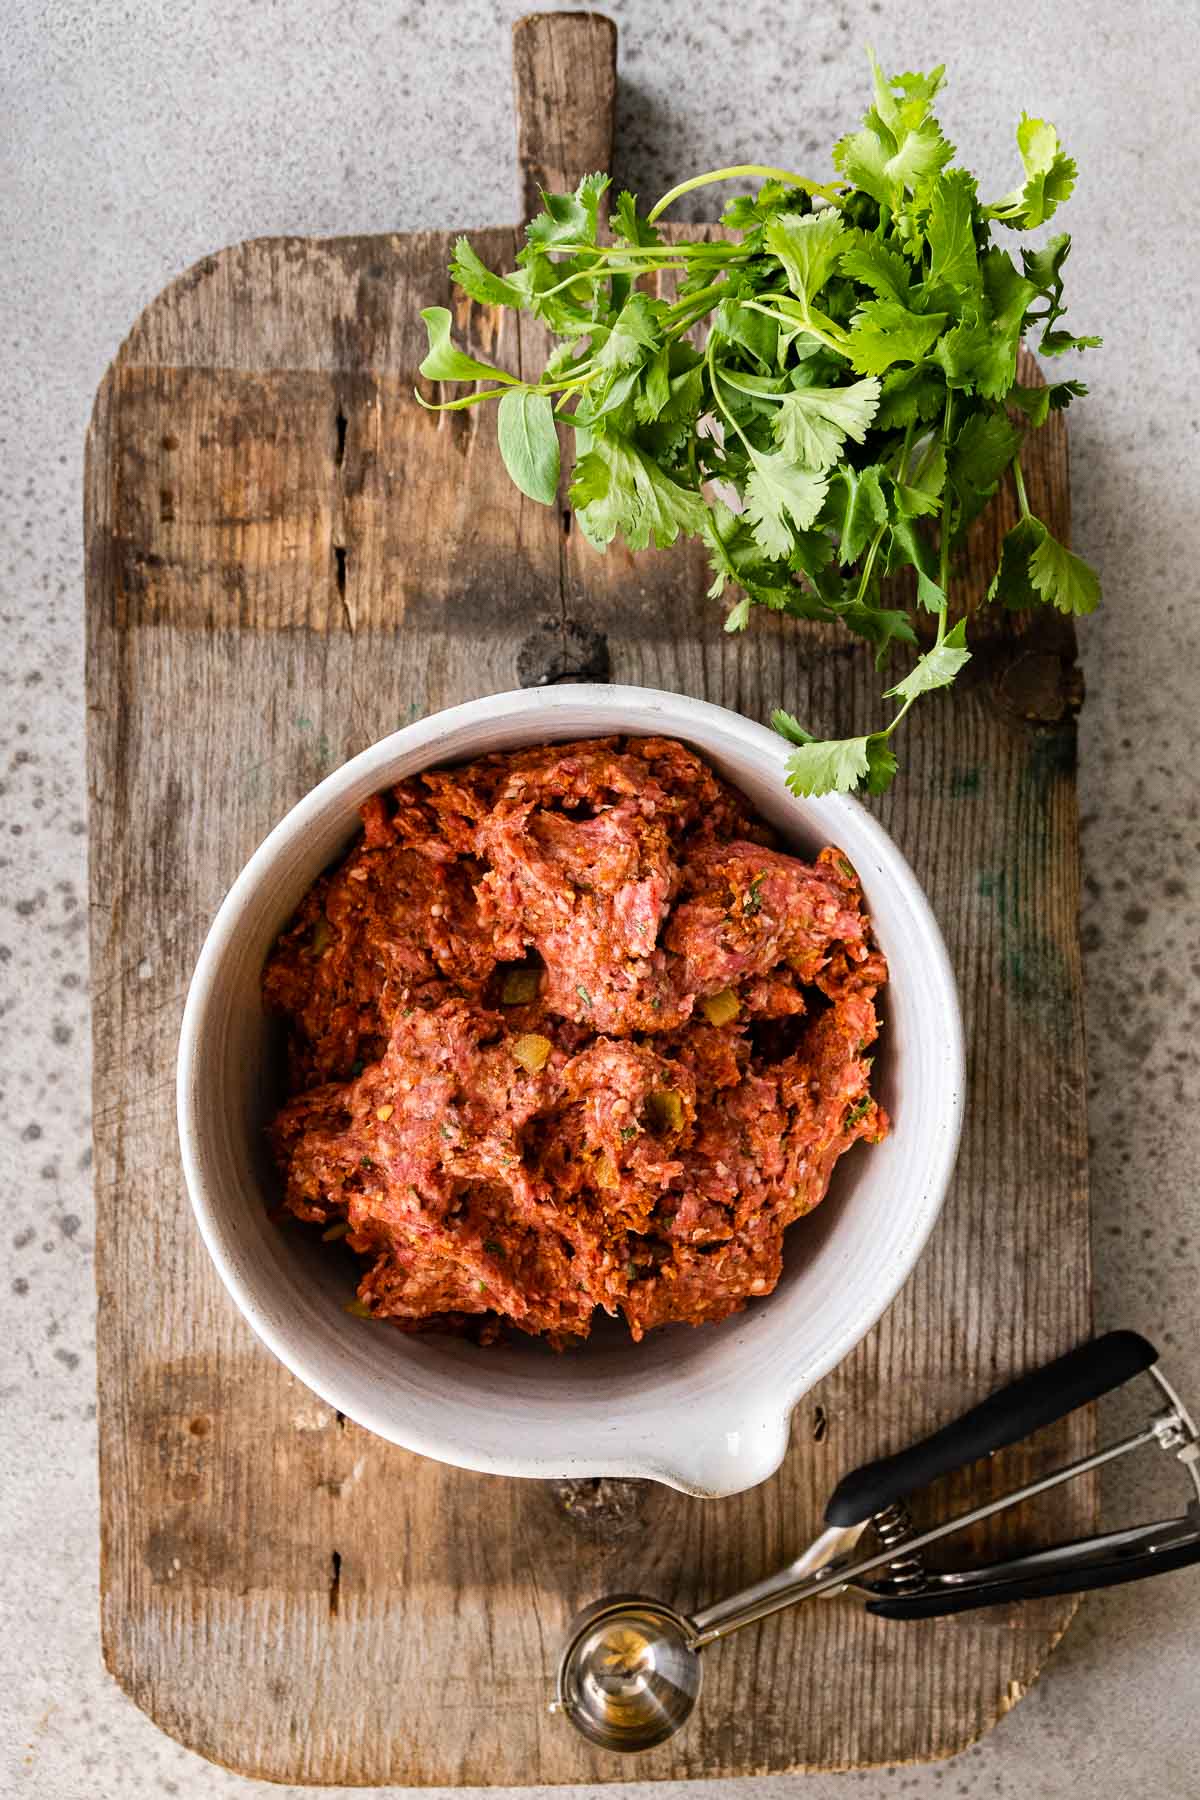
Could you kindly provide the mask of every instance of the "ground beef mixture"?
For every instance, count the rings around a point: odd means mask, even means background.
[[[544,747],[423,774],[365,802],[361,840],[311,891],[267,960],[263,984],[267,1007],[287,1020],[290,1097],[270,1127],[289,1212],[367,1259],[356,1309],[405,1327],[466,1329],[487,1342],[506,1324],[564,1346],[587,1335],[597,1308],[624,1316],[635,1339],[660,1323],[718,1321],[777,1285],[785,1228],[823,1199],[835,1162],[857,1139],[880,1140],[888,1122],[868,1089],[877,990],[886,978],[852,866],[834,847],[810,864],[782,852],[746,802],[678,741],[617,739]]]

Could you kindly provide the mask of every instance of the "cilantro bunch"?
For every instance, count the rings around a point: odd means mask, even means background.
[[[859,737],[822,742],[784,710],[772,722],[794,744],[787,780],[797,794],[888,786],[898,766],[890,743],[901,720],[920,696],[949,684],[969,658],[963,621],[950,625],[952,555],[1011,468],[1022,515],[1006,538],[988,597],[1014,609],[1049,604],[1066,613],[1089,613],[1100,598],[1097,576],[1031,513],[1020,467],[1023,437],[1087,389],[1074,378],[1025,387],[1016,380],[1019,342],[1031,330],[1047,358],[1099,345],[1063,328],[1063,271],[1071,240],[1063,233],[1013,259],[992,230],[1034,231],[1070,196],[1077,172],[1050,124],[1023,116],[1017,136],[1024,177],[1013,191],[986,205],[931,112],[944,70],[886,78],[872,57],[875,97],[861,128],[835,144],[831,185],[758,164],[716,171],[680,184],[643,216],[629,193],[619,195],[604,243],[600,205],[609,179],[588,175],[572,195],[546,195],[513,272],[493,273],[461,238],[450,270],[458,287],[477,302],[528,311],[560,340],[539,378],[529,383],[467,356],[451,344],[447,309],[427,308],[426,378],[487,384],[442,406],[453,410],[498,399],[498,446],[516,486],[535,500],[554,503],[561,471],[557,420],[576,434],[570,500],[585,536],[602,551],[618,534],[634,551],[689,536],[705,541],[713,569],[712,597],[732,596],[725,629],[743,630],[754,606],[843,625],[872,645],[881,668],[896,645],[918,647],[913,611],[882,604],[883,578],[910,568],[914,605],[937,617],[933,643],[883,696],[895,704],[888,723]],[[664,242],[654,223],[681,194],[730,177],[762,179],[757,197],[736,198],[723,215],[724,239]],[[672,275],[673,298],[646,293],[641,277]]]

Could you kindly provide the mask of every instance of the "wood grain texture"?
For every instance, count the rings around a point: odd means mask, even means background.
[[[617,26],[605,15],[585,12],[533,13],[515,23],[513,34],[513,56],[518,125],[517,159],[521,216],[528,220],[540,209],[542,193],[572,190],[583,174],[611,171],[616,84]]]
[[[539,625],[570,649],[573,623],[604,634],[614,678],[692,692],[762,719],[781,699],[834,734],[870,715],[878,681],[863,651],[816,629],[769,618],[726,638],[699,552],[599,555],[507,483],[484,410],[431,417],[410,397],[423,340],[417,307],[444,299],[452,233],[244,244],[204,260],[147,309],[100,387],[88,441],[86,516],[104,1654],[117,1680],[161,1726],[200,1752],[247,1774],[313,1784],[590,1782],[850,1767],[947,1755],[971,1742],[1022,1695],[1073,1611],[1072,1600],[915,1625],[883,1624],[842,1601],[787,1612],[707,1653],[705,1701],[684,1735],[633,1763],[594,1751],[545,1711],[561,1632],[578,1606],[612,1588],[658,1591],[689,1607],[762,1575],[809,1539],[839,1473],[926,1430],[1001,1380],[1071,1345],[1091,1325],[1073,724],[1078,695],[1070,624],[1040,617],[1021,638],[1002,619],[953,696],[917,709],[904,742],[904,774],[877,811],[915,866],[945,931],[962,992],[970,1054],[968,1123],[952,1195],[920,1267],[876,1330],[799,1408],[785,1467],[751,1494],[703,1504],[647,1483],[595,1489],[506,1481],[444,1468],[377,1441],[318,1402],[260,1347],[220,1288],[192,1223],[177,1162],[172,1071],[184,990],[207,923],[239,867],[273,822],[329,769],[410,717],[516,684],[519,658]],[[1095,1490],[1082,1482],[978,1533],[974,1547],[997,1553],[1092,1526]],[[1091,1445],[1090,1416],[1079,1415],[971,1473],[970,1493],[998,1492]],[[1066,438],[1059,418],[1026,458],[1036,507],[1060,537],[1069,531]],[[467,344],[519,370],[542,351],[527,324],[455,301]],[[516,36],[527,174],[536,142],[531,96],[554,90],[524,23]],[[557,23],[554,53],[596,56],[594,23]],[[958,1476],[928,1496],[929,1516],[966,1497]],[[567,148],[538,153],[555,180],[578,175]],[[487,258],[512,255],[511,228],[475,238]]]

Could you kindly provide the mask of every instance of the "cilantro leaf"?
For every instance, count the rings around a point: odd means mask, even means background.
[[[833,791],[853,791],[867,777],[869,770],[868,739],[864,736],[841,740],[818,741],[811,739],[796,746],[787,761],[786,783],[794,795],[810,797]]]
[[[503,395],[499,404],[497,423],[499,448],[508,472],[517,487],[531,499],[551,505],[556,499],[560,465],[559,444],[554,421],[553,404],[549,396],[513,389]]]
[[[590,330],[594,322],[590,302],[586,303],[562,285],[569,271],[583,273],[577,258],[557,265],[545,254],[527,248],[518,256],[519,268],[505,277],[532,314],[552,331],[577,336],[583,331]]]
[[[1024,274],[1042,294],[1053,295],[1056,300],[1061,293],[1063,282],[1062,269],[1071,248],[1071,238],[1066,232],[1053,235],[1042,247],[1034,249],[1023,246],[1020,253]]]
[[[661,340],[660,316],[665,310],[664,304],[639,291],[634,293],[622,308],[595,357],[596,365],[602,369],[620,370],[645,361],[644,351],[656,348]]]
[[[597,239],[599,202],[610,183],[607,175],[597,173],[585,176],[573,194],[542,194],[543,210],[526,227],[527,244],[543,251],[571,244],[595,244]]]
[[[857,561],[876,528],[888,522],[888,510],[881,483],[882,469],[876,464],[859,471],[844,463],[838,469],[830,490],[830,501],[826,511],[828,521],[839,542],[839,562],[844,565]]]
[[[918,572],[919,594],[936,587],[932,576],[935,560],[929,541],[919,533],[915,518],[898,510],[892,521],[886,567],[890,570],[909,564]],[[923,576],[928,586],[921,590],[920,583]],[[934,606],[930,610],[941,610]],[[922,604],[930,604],[927,599]]]
[[[663,428],[673,430],[693,424],[698,418],[703,400],[703,382],[704,370],[698,358],[694,365],[686,366],[669,376],[668,394],[658,419]],[[675,346],[672,351],[670,367],[674,370],[681,347]]]
[[[918,126],[928,117],[932,103],[943,83],[946,68],[941,64],[928,73],[905,73],[888,79],[872,50],[867,50],[872,69],[874,96],[874,116],[885,124],[894,135]]]
[[[879,299],[891,300],[907,308],[911,298],[911,269],[901,254],[889,248],[873,235],[861,230],[846,233],[849,246],[841,251],[840,272],[845,276],[872,290]]]
[[[861,374],[880,375],[899,362],[919,362],[927,353],[939,335],[946,321],[946,313],[919,315],[892,301],[875,300],[865,303],[854,315],[845,348],[852,367]]]
[[[787,761],[786,782],[792,793],[800,797],[812,797],[835,791],[849,792],[866,783],[869,792],[876,794],[885,791],[899,766],[882,733],[840,740],[819,741],[804,735],[804,741],[797,743]],[[790,728],[801,730],[789,715],[782,715]],[[784,729],[783,735],[792,738],[792,729]],[[778,730],[780,714],[772,718]]]
[[[1018,146],[1027,178],[1023,196],[1025,228],[1035,228],[1050,218],[1059,204],[1071,197],[1077,174],[1076,164],[1060,148],[1056,129],[1046,122],[1023,115],[1017,134]]]
[[[745,487],[745,509],[757,542],[769,557],[786,557],[792,548],[793,535],[788,521],[801,531],[806,531],[814,522],[826,497],[827,483],[825,476],[797,467],[784,453],[766,454],[751,449],[752,470]]]
[[[1062,613],[1081,615],[1092,612],[1098,604],[1100,596],[1099,580],[1091,566],[1060,543],[1046,529],[1041,542],[1034,550],[1029,561],[1029,578],[1037,593]]]
[[[1088,349],[1101,347],[1103,340],[1098,336],[1075,336],[1064,330],[1052,330],[1043,334],[1038,347],[1041,354],[1056,355],[1069,350],[1084,351]]]
[[[479,362],[458,349],[450,342],[451,314],[445,307],[431,307],[422,310],[420,315],[426,326],[430,350],[419,366],[419,372],[429,380],[488,380],[511,385],[519,385],[516,378],[490,365]]]
[[[589,450],[576,462],[570,497],[586,537],[597,547],[604,548],[620,529],[631,549],[644,549],[652,542],[661,549],[675,542],[681,530],[698,536],[703,532],[708,509],[701,495],[672,481],[633,441],[618,435],[593,436]]]
[[[718,306],[714,319],[713,330],[745,350],[766,368],[774,368],[776,364],[779,336],[779,328],[775,319],[733,300],[725,300]]]
[[[662,243],[661,232],[638,214],[635,195],[624,189],[619,195],[610,220],[614,235],[632,247],[650,247]]]
[[[865,130],[845,136],[834,146],[833,159],[836,167],[855,185],[865,190],[881,205],[893,206],[923,181],[933,178],[955,153],[932,119],[925,119],[910,128],[900,121],[894,131],[876,114],[868,113]]]
[[[886,698],[913,699],[921,694],[950,684],[971,656],[965,645],[966,620],[961,618],[945,636],[942,642],[921,656],[905,678],[884,692]]]
[[[1023,434],[1010,423],[1002,408],[969,414],[952,446],[949,462],[950,479],[957,494],[964,521],[973,518],[995,491],[1001,477],[1020,448]]]
[[[978,390],[988,398],[1000,398],[1015,381],[1016,362],[1025,312],[1037,291],[1034,284],[1019,274],[1006,252],[993,248],[987,252],[981,262],[984,286],[992,323],[992,348],[990,354],[980,359],[977,377]]]
[[[899,511],[909,517],[933,515],[940,510],[940,497],[945,486],[947,471],[946,451],[940,440],[930,440],[924,444],[904,472],[907,478],[903,483],[897,476],[893,484]]]
[[[1034,428],[1041,428],[1052,410],[1065,410],[1073,398],[1087,396],[1087,385],[1075,379],[1062,382],[1033,386],[1014,385],[1006,396],[1007,403],[1020,408],[1026,415]]]
[[[669,347],[664,344],[645,368],[644,377],[634,403],[635,416],[641,424],[650,424],[661,416],[671,397]]]
[[[854,600],[838,607],[837,616],[845,627],[872,645],[876,652],[876,667],[882,667],[886,661],[894,642],[915,645],[918,641],[907,613],[894,609],[879,607],[864,601]]]
[[[791,290],[802,303],[809,303],[825,284],[833,270],[842,251],[846,230],[837,212],[832,210],[806,215],[782,214],[770,219],[764,230],[764,243],[783,265]]]
[[[928,281],[931,287],[944,284],[960,289],[976,289],[980,279],[973,225],[973,215],[976,187],[973,177],[963,169],[951,169],[940,174],[932,186],[927,237],[931,259]]]
[[[1100,583],[1092,567],[1056,540],[1041,520],[1028,515],[1009,531],[1003,542],[1001,560],[987,594],[988,600],[999,599],[1008,609],[1023,609],[1046,602],[1065,614],[1084,615],[1094,610],[1100,599]]]
[[[878,429],[889,430],[931,419],[942,412],[945,400],[946,379],[940,371],[927,363],[892,370],[884,377],[880,405],[875,422]],[[944,337],[936,348],[940,352]]]
[[[922,570],[918,569],[918,601],[926,610],[936,613],[944,612],[948,604],[947,597],[943,589]]]
[[[799,723],[793,715],[782,709],[775,709],[771,716],[771,724],[774,730],[794,745],[803,745],[815,741],[812,734],[808,733]]]
[[[992,322],[972,308],[966,310],[958,323],[939,340],[932,354],[944,373],[946,386],[952,389],[976,392],[986,397],[997,397],[1005,392],[1015,375],[1015,349],[1009,339],[998,332]]]
[[[868,772],[866,787],[869,794],[878,796],[889,788],[898,768],[897,758],[890,748],[886,734],[875,734],[867,738]]]
[[[1014,190],[986,209],[987,214],[1017,230],[1034,229],[1049,219],[1073,191],[1077,174],[1076,163],[1062,151],[1055,128],[1047,122],[1023,115],[1017,134],[1018,146],[1026,178],[1022,187]]]
[[[526,298],[518,285],[488,269],[474,250],[465,235],[457,239],[449,273],[457,286],[479,303],[489,305],[503,305],[520,308],[526,303]]]
[[[774,433],[783,452],[797,463],[821,472],[838,461],[846,436],[861,445],[877,408],[880,394],[880,381],[868,378],[844,387],[826,388],[813,386],[796,389],[782,398],[774,418]]]
[[[1023,610],[1039,604],[1039,595],[1032,583],[1029,566],[1032,555],[1045,539],[1046,529],[1039,519],[1026,516],[1010,529],[1002,543],[1000,560],[987,592],[987,601],[998,600],[1007,610]]]

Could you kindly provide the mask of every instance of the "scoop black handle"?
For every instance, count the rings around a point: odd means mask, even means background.
[[[1013,1578],[1009,1580],[937,1590],[904,1598],[867,1601],[866,1611],[880,1617],[896,1620],[912,1620],[942,1616],[1038,1597],[1082,1592],[1144,1579],[1200,1562],[1200,1536],[1162,1550],[1115,1558],[1092,1565]]]
[[[944,1474],[997,1451],[1127,1382],[1157,1361],[1158,1351],[1144,1338],[1132,1331],[1118,1330],[1098,1336],[997,1391],[967,1413],[911,1447],[862,1466],[841,1478],[825,1510],[826,1523],[842,1527],[859,1524]]]

